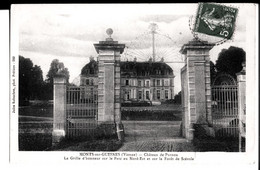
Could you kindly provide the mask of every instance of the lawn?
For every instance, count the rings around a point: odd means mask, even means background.
[[[238,152],[239,150],[239,146],[238,139],[236,138],[209,138],[199,139],[195,138],[193,142],[194,145],[197,151],[202,152]]]
[[[63,151],[117,151],[123,144],[115,138],[90,140],[84,141],[65,141],[54,147],[52,146],[53,108],[52,103],[45,104],[38,102],[30,106],[22,107],[19,108],[19,150],[22,151]],[[126,135],[127,142],[142,141],[156,139],[164,140],[168,139],[172,139],[180,137],[181,105],[163,104],[159,106],[137,107],[122,107],[122,117]],[[193,142],[194,150],[202,152],[209,151],[217,151],[238,152],[238,144],[237,140],[231,139],[195,139]],[[161,143],[166,146],[164,142],[157,142],[156,146]],[[171,147],[176,145],[172,145],[172,142],[168,142]]]
[[[53,117],[53,105],[52,101],[29,101],[30,106],[25,106],[19,107],[19,142],[19,150],[22,151],[42,151],[52,146],[52,139]]]
[[[19,119],[19,150],[22,151],[42,151],[52,146],[52,121],[46,121],[46,119],[35,118],[29,117],[22,117],[20,118]]]
[[[114,138],[106,139],[101,139],[82,141],[78,140],[78,141],[67,140],[62,142],[58,145],[54,147],[52,145],[53,116],[53,106],[51,102],[43,101],[33,101],[35,102],[30,102],[30,106],[19,107],[19,139],[18,137],[19,149],[21,151],[52,151],[56,150],[59,151],[63,150],[70,151],[68,150],[75,151],[112,151],[116,150],[121,147],[121,142]]]
[[[121,147],[122,143],[117,140],[117,138],[110,138],[102,139],[102,138],[94,140],[92,139],[83,141],[81,140],[66,140],[60,143],[56,146],[52,146],[52,129],[53,127],[52,120],[45,117],[39,118],[41,117],[35,117],[31,116],[27,117],[23,116],[19,118],[19,150],[22,151],[115,151]]]

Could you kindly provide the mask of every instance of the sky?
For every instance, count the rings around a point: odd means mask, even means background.
[[[11,20],[17,27],[18,33],[12,35],[18,35],[19,54],[26,58],[30,58],[34,64],[40,66],[43,72],[43,76],[45,79],[52,60],[57,59],[67,67],[70,73],[70,82],[72,82],[80,73],[83,66],[89,62],[89,57],[93,56],[95,59],[98,55],[95,50],[93,44],[107,39],[106,28],[113,28],[112,38],[120,43],[126,44],[127,47],[122,55],[122,60],[133,60],[133,57],[125,55],[131,52],[137,56],[137,61],[143,61],[147,58],[142,58],[141,54],[151,52],[151,48],[132,50],[133,44],[140,40],[142,45],[145,40],[141,38],[143,34],[148,32],[150,23],[157,23],[159,32],[171,38],[170,44],[165,44],[164,49],[168,50],[168,55],[163,58],[173,69],[175,76],[175,94],[181,90],[180,77],[180,70],[184,64],[182,63],[169,63],[181,60],[183,56],[179,53],[181,46],[189,41],[193,38],[189,24],[190,19],[195,17],[198,4],[192,4],[112,4],[104,4],[100,5],[96,4],[70,4],[66,5],[56,4],[12,5],[11,10],[12,16]],[[231,46],[236,46],[245,49],[246,43],[246,18],[244,17],[247,13],[246,5],[242,4],[236,4],[232,6],[239,8],[236,24],[235,32],[232,39],[220,45],[214,47],[210,52],[210,59],[215,62],[220,51],[224,48],[228,48]]]

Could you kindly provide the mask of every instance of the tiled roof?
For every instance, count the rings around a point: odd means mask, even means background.
[[[173,75],[173,71],[171,67],[167,64],[163,62],[142,62],[128,61],[120,62],[121,74],[131,74],[138,76],[157,75]],[[90,76],[97,75],[98,71],[98,62],[94,60],[92,60],[82,68],[81,73],[81,75]]]

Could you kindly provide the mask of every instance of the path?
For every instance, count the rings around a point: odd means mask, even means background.
[[[152,151],[150,152],[159,151],[171,152],[188,151],[195,151],[195,149],[191,142],[189,142],[185,139],[180,136],[180,121],[123,121],[124,126],[126,135],[125,137],[125,141],[123,145],[118,151]]]

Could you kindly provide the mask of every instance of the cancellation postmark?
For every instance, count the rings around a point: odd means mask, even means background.
[[[219,44],[231,39],[235,31],[238,8],[226,6],[225,5],[210,3],[199,3],[196,15],[194,16],[192,20],[193,24],[192,32],[194,36],[195,37],[201,40],[206,40],[212,43]]]

